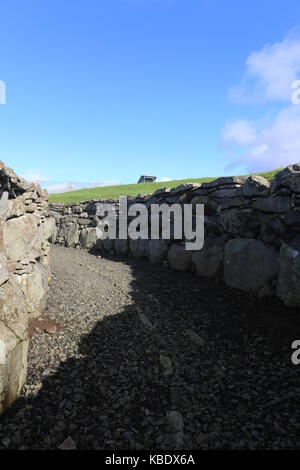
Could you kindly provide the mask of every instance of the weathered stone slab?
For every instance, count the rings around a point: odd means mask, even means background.
[[[290,211],[285,213],[284,216],[284,221],[290,229],[291,230],[300,231],[300,213],[294,210],[292,210]]]
[[[168,252],[170,242],[166,240],[149,240],[149,258],[152,263],[155,264],[161,263],[166,257]]]
[[[27,305],[27,309],[29,317],[36,318],[40,316],[43,312],[45,310],[47,294],[47,290],[49,278],[49,272],[48,268],[41,263],[38,263],[34,265],[32,272],[27,275],[19,276],[15,276],[21,287],[25,297]]]
[[[175,243],[171,245],[171,247],[168,252],[168,260],[170,267],[177,270],[184,271],[192,268],[192,252],[185,249],[185,245],[183,244]]]
[[[9,211],[8,199],[9,193],[8,191],[4,191],[1,196],[0,203],[0,219],[4,222],[6,221]]]
[[[266,243],[277,248],[279,248],[282,242],[283,237],[287,232],[287,228],[279,214],[261,214],[261,231],[260,238]]]
[[[56,229],[55,217],[47,217],[43,223],[41,225],[41,230],[42,232],[40,236],[43,241],[48,240],[50,240],[53,236],[54,233]]]
[[[279,270],[278,274],[276,294],[285,304],[289,306],[300,307],[300,251],[284,243],[283,243],[280,250],[279,263]]]
[[[9,275],[10,275],[8,268],[7,259],[4,254],[0,252],[0,286],[9,279]]]
[[[238,188],[225,188],[221,189],[218,189],[212,193],[211,194],[212,197],[221,199],[224,198],[231,198],[236,197],[240,195],[240,189]]]
[[[149,240],[146,240],[139,238],[135,240],[130,239],[130,251],[133,257],[138,258],[143,257],[147,257],[149,253]]]
[[[18,198],[14,199],[9,199],[8,202],[8,210],[7,219],[9,219],[15,217],[20,217],[25,214],[26,210],[26,206],[25,205],[20,199],[21,198]]]
[[[115,252],[119,255],[127,255],[129,251],[129,240],[127,239],[116,239],[114,245]]]
[[[249,177],[243,185],[241,189],[242,194],[245,196],[250,198],[260,196],[263,194],[267,194],[271,184],[266,178],[259,176],[254,175]]]
[[[197,274],[204,277],[212,278],[216,278],[220,276],[223,270],[223,264],[224,250],[226,242],[222,237],[217,237],[209,235],[205,240],[202,250],[192,253],[192,262],[195,266]]]
[[[220,212],[224,210],[233,208],[250,207],[250,203],[248,199],[246,199],[243,197],[234,197],[232,198],[227,198],[221,201],[218,207],[218,211]]]
[[[66,243],[65,241],[66,247],[74,247],[78,244],[79,240],[79,234],[78,227],[77,223],[73,223],[68,226],[68,231],[66,237]]]
[[[111,252],[114,248],[114,240],[107,238],[103,240],[102,241],[102,248],[107,252]]]
[[[100,239],[101,235],[99,228],[95,227],[91,227],[82,230],[80,236],[80,246],[83,248],[89,249],[95,246],[96,246],[98,240]]]
[[[298,178],[300,175],[300,166],[299,162],[294,164],[290,165],[281,171],[276,174],[271,184],[271,193],[274,193],[278,191],[281,187],[289,187],[290,180],[295,177]]]
[[[9,407],[20,394],[25,383],[27,372],[27,363],[28,339],[22,340],[19,338],[7,327],[0,320],[0,414]]]
[[[281,196],[275,197],[277,196],[273,197],[269,197],[257,199],[258,200],[253,201],[251,206],[255,209],[266,212],[281,213],[282,213],[286,212],[290,210],[291,206],[290,198],[286,196]]]
[[[229,234],[252,238],[257,237],[260,229],[260,224],[258,214],[254,210],[250,209],[228,209],[230,210],[225,210],[220,213],[220,218],[221,222],[224,232]]]
[[[16,336],[23,340],[27,338],[27,325],[28,319],[27,314],[26,301],[21,289],[13,275],[7,282],[0,287],[0,322],[2,322],[13,331]]]
[[[228,241],[225,247],[224,260],[224,275],[226,285],[247,291],[258,291],[259,289],[275,279],[278,271],[278,251],[265,246],[261,241],[253,239],[240,239],[236,238]]]
[[[207,195],[202,195],[204,196],[199,196],[193,197],[193,198],[190,203],[193,205],[202,204],[204,204],[204,211],[206,215],[214,214],[217,211],[219,203]]]
[[[246,181],[247,177],[239,176],[230,176],[226,177],[221,177],[217,179],[210,182],[204,183],[201,184],[201,189],[215,189],[220,187],[229,186],[233,187],[236,186],[241,186]]]
[[[35,214],[26,214],[20,217],[8,220],[3,226],[3,237],[5,250],[7,258],[14,261],[18,261],[25,257],[37,240],[39,219]]]

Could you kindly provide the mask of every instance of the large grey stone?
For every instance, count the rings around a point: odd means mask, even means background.
[[[192,262],[195,266],[197,274],[204,277],[212,278],[216,278],[220,276],[222,272],[223,264],[225,241],[222,237],[217,237],[209,235],[205,240],[202,250],[192,253]]]
[[[72,208],[72,212],[75,214],[81,214],[83,210],[81,206],[79,205],[74,206]]]
[[[205,230],[210,233],[217,235],[222,234],[224,230],[220,220],[220,217],[217,215],[212,215],[208,216],[205,216]]]
[[[279,263],[279,270],[278,274],[276,294],[286,305],[291,306],[300,307],[300,251],[284,243],[283,243],[280,250]]]
[[[9,279],[9,274],[7,262],[7,259],[4,253],[0,252],[0,286]]]
[[[66,247],[74,247],[78,244],[79,240],[79,232],[77,223],[73,223],[68,226],[68,231],[66,237],[66,241],[65,243]]]
[[[110,252],[114,249],[114,245],[115,241],[112,239],[107,238],[103,240],[102,241],[102,247],[106,252]]]
[[[6,221],[9,211],[8,197],[9,195],[8,191],[4,191],[1,196],[0,203],[0,219],[4,222]]]
[[[17,283],[12,276],[9,280],[0,287],[0,413],[10,405],[19,395],[26,380],[27,364],[27,352],[28,348],[27,331],[28,320],[25,299],[23,293]]]
[[[287,231],[287,228],[279,214],[261,214],[261,233],[260,238],[266,243],[277,248],[279,248],[282,242],[282,240]]]
[[[241,208],[250,207],[250,201],[244,197],[235,197],[231,198],[226,198],[221,201],[218,207],[218,211],[220,212],[227,209],[236,208]]]
[[[20,286],[13,275],[7,282],[0,287],[0,322],[2,322],[17,336],[23,340],[27,338],[27,325],[28,321],[27,314],[26,300]]]
[[[159,240],[161,239],[156,240],[152,239],[154,240],[149,240],[149,258],[151,262],[152,263],[157,264],[162,262],[166,257],[168,252],[169,246],[169,241],[167,240]]]
[[[23,340],[17,337],[5,324],[0,321],[0,414],[10,406],[20,394],[25,383],[26,384],[27,368],[28,339]]]
[[[224,272],[225,282],[228,286],[241,289],[247,291],[257,291],[262,287],[275,279],[278,271],[278,251],[265,246],[263,242],[255,239],[240,239],[236,238],[228,241],[225,247],[224,260]]]
[[[294,164],[290,165],[281,171],[276,174],[271,184],[271,192],[274,193],[278,191],[281,187],[289,187],[290,182],[292,178],[296,178],[300,177],[300,166],[299,162]]]
[[[56,224],[62,217],[62,215],[59,211],[58,213],[58,209],[56,210],[55,211],[54,206],[51,211],[50,209],[50,215],[53,219],[54,217],[56,221]]]
[[[200,187],[201,186],[197,183],[185,183],[178,186],[179,187],[172,188],[170,189],[170,193],[173,194],[181,193],[182,192],[193,189]]]
[[[268,191],[270,187],[270,183],[266,178],[259,176],[254,175],[249,177],[243,185],[241,189],[243,195],[247,197],[254,197],[259,196],[263,193],[268,192]]]
[[[119,255],[127,255],[129,251],[129,240],[127,239],[116,239],[114,245],[115,252]]]
[[[89,218],[84,218],[80,217],[78,220],[78,224],[81,226],[87,226],[91,223]]]
[[[3,237],[5,250],[7,258],[14,261],[18,261],[25,257],[37,241],[39,218],[36,214],[27,214],[20,217],[8,220],[3,226]]]
[[[55,225],[54,231],[52,235],[49,240],[49,241],[51,244],[55,244],[57,239],[57,228]]]
[[[190,203],[193,205],[202,204],[204,205],[204,209],[205,215],[208,215],[216,213],[219,203],[211,198],[209,195],[205,195],[201,196],[197,196],[192,199]]]
[[[24,203],[19,199],[21,198],[16,198],[14,199],[9,199],[8,202],[8,210],[7,219],[9,219],[15,217],[20,217],[25,214],[26,211]]]
[[[55,219],[54,217],[47,217],[43,223],[41,225],[42,234],[41,235],[43,241],[52,239],[56,230],[56,226]]]
[[[291,207],[290,197],[286,196],[278,196],[276,197],[269,197],[257,199],[253,201],[252,206],[255,209],[265,212],[279,213],[283,213],[289,211]]]
[[[238,188],[225,188],[221,189],[218,189],[215,191],[211,193],[211,197],[218,198],[222,198],[220,199],[227,198],[231,198],[239,196],[240,192],[240,189]]]
[[[59,223],[57,226],[57,240],[61,241],[59,242],[64,244],[66,244],[65,243],[69,228],[69,225],[64,218],[59,221]]]
[[[171,247],[168,252],[168,260],[170,267],[177,270],[184,271],[190,269],[192,265],[192,252],[185,249],[185,244],[173,243]]]
[[[20,276],[16,275],[16,278],[20,285],[25,296],[27,307],[28,314],[30,318],[36,318],[40,316],[45,310],[48,286],[49,276],[49,272],[48,268],[41,263],[36,263],[31,273]]]
[[[230,210],[225,210],[220,213],[220,218],[223,229],[225,233],[227,233],[244,237],[254,238],[258,235],[260,227],[259,217],[257,213],[251,209],[228,209]]]
[[[294,230],[298,232],[300,231],[300,213],[294,210],[292,210],[290,211],[285,213],[284,216],[284,221],[288,226],[291,230]]]
[[[289,187],[292,191],[296,193],[300,193],[300,174],[293,174],[291,178],[289,183]]]
[[[149,253],[149,240],[139,238],[135,240],[131,239],[130,240],[130,251],[133,257],[138,258],[143,257],[147,257]]]
[[[241,176],[230,176],[226,177],[221,177],[217,179],[210,182],[204,183],[201,184],[201,189],[213,189],[226,187],[238,187],[240,186],[246,181],[247,177]]]
[[[97,241],[101,238],[101,232],[99,228],[95,227],[91,227],[82,230],[80,236],[80,244],[81,248],[84,248],[89,249],[94,247],[97,245]]]

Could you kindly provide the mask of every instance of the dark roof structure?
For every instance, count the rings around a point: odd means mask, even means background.
[[[139,178],[138,183],[147,183],[154,182],[156,181],[156,177],[154,176],[147,176],[143,175]]]

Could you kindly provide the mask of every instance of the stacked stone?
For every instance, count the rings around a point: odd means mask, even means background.
[[[55,221],[50,217],[47,192],[41,190],[40,186],[26,181],[19,177],[9,168],[0,161],[0,299],[1,303],[0,320],[0,413],[18,396],[24,384],[26,377],[28,340],[27,335],[28,318],[40,316],[45,306],[50,270],[49,254],[50,246],[49,240],[55,227]]]
[[[203,249],[197,252],[185,250],[185,240],[100,240],[99,224],[99,201],[91,201],[75,205],[51,205],[51,212],[56,218],[57,230],[56,243],[89,249],[96,248],[124,255],[130,254],[136,257],[148,257],[153,263],[168,262],[171,267],[182,271],[192,269],[202,276],[222,280],[229,286],[255,292],[262,296],[276,295],[287,305],[300,307],[300,164],[294,164],[279,172],[271,183],[261,176],[239,177],[224,177],[201,185],[187,184],[171,189],[160,189],[150,195],[129,200],[128,204],[141,203],[150,208],[152,204],[205,204],[205,241]],[[117,210],[118,204],[114,203]]]

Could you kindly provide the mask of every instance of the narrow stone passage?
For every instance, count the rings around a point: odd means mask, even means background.
[[[125,449],[300,448],[299,432],[300,422],[300,368],[291,363],[291,342],[300,338],[300,324],[293,310],[283,307],[279,301],[259,302],[251,295],[208,282],[190,273],[179,273],[164,266],[155,266],[141,259],[109,257],[105,258],[94,256],[85,251],[54,246],[51,253],[53,274],[45,319],[52,326],[42,329],[38,322],[32,323],[27,384],[21,398],[0,421],[0,448],[55,449],[61,447],[75,447],[79,449]]]

